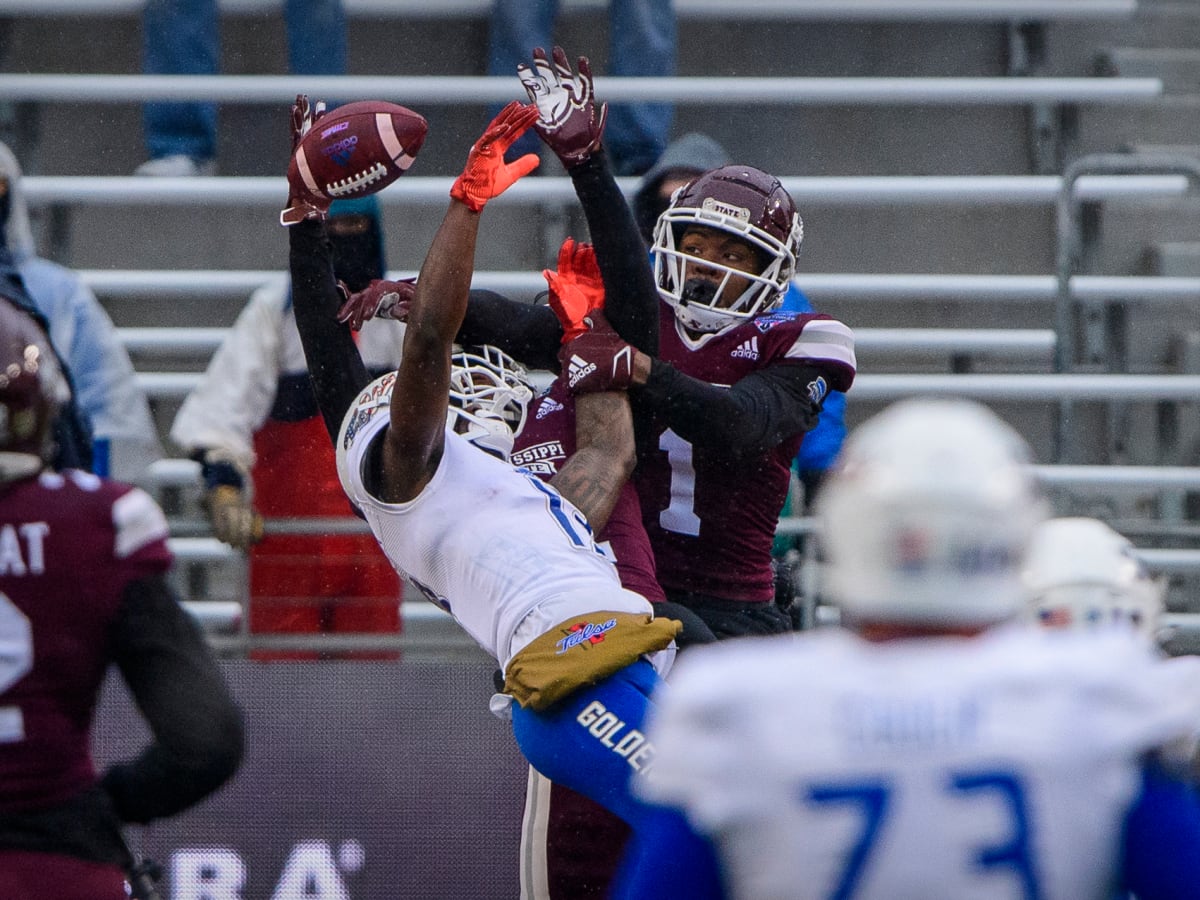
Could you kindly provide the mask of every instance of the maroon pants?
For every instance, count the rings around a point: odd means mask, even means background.
[[[521,900],[601,900],[609,895],[609,887],[623,854],[631,829],[625,822],[595,802],[563,786],[551,783],[531,769],[523,826],[521,853]]]
[[[0,850],[0,897],[8,900],[127,900],[124,873],[119,867],[56,854],[9,850]]]

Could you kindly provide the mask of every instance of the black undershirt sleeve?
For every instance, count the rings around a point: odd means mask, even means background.
[[[459,343],[470,345],[490,344],[498,347],[529,368],[559,371],[557,352],[561,345],[563,330],[551,307],[512,300],[492,291],[471,289],[466,313],[458,334]]]
[[[113,765],[103,776],[102,783],[122,821],[143,823],[183,811],[216,790],[231,777],[241,763],[244,742],[243,719],[220,670],[199,629],[179,603],[164,575],[135,581],[127,587],[110,635],[115,661],[154,737],[137,759]]]
[[[753,456],[766,452],[784,440],[814,427],[820,408],[809,397],[807,385],[822,372],[811,365],[776,364],[752,373],[730,387],[720,387],[681,373],[668,363],[654,359],[648,383],[630,393],[656,412],[674,432],[695,445],[721,449],[732,456]]]
[[[333,272],[332,249],[322,221],[305,220],[289,228],[289,261],[294,312],[315,396],[331,441],[336,442],[343,418],[360,392],[372,380],[355,345],[350,326],[337,321],[336,314],[341,302]]]
[[[605,313],[611,325],[620,337],[644,353],[657,357],[659,342],[659,301],[647,250],[632,211],[611,172],[606,153],[602,148],[569,172],[583,209],[605,287]]]

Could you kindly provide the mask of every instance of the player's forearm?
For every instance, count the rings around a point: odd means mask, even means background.
[[[435,235],[420,271],[407,322],[408,334],[416,331],[419,336],[434,336],[449,348],[454,341],[465,316],[473,271],[480,215],[458,200],[451,200],[450,205]]]
[[[547,306],[515,301],[491,291],[473,290],[469,293],[468,307],[458,333],[458,341],[470,345],[491,344],[509,353],[512,357],[530,368],[556,371],[558,367],[557,354],[563,335],[562,327],[552,310]]]
[[[594,532],[599,532],[608,521],[620,491],[632,472],[635,460],[632,419],[627,398],[623,391],[580,395],[576,397],[576,450],[556,474],[551,483],[586,516]]]
[[[339,299],[333,274],[332,251],[321,220],[305,220],[289,228],[289,256],[294,314],[314,392],[331,441],[335,441],[343,418],[358,394],[371,381],[349,328],[336,320]]]
[[[652,356],[658,353],[659,301],[646,249],[634,216],[610,169],[605,151],[601,149],[569,171],[587,221],[605,289],[605,312],[616,333],[637,349]]]
[[[638,402],[664,418],[671,429],[693,444],[718,449],[732,456],[757,454],[765,452],[790,436],[810,430],[815,424],[819,409],[809,398],[806,384],[819,373],[807,366],[774,366],[746,377],[731,387],[717,386],[681,373],[668,363],[655,359],[644,382],[634,375]]]

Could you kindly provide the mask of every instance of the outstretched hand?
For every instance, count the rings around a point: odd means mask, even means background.
[[[600,309],[594,309],[583,319],[586,330],[561,347],[558,357],[571,394],[626,390],[633,384],[635,349],[616,334]]]
[[[347,323],[354,332],[360,330],[365,322],[373,318],[391,319],[403,322],[407,320],[409,310],[416,287],[416,277],[395,281],[379,279],[373,280],[361,292],[351,293],[343,282],[338,281],[338,289],[344,300],[337,313],[338,322]]]
[[[575,241],[569,236],[560,247],[556,270],[544,269],[542,273],[549,286],[549,305],[554,311],[563,327],[563,344],[569,341],[585,331],[584,317],[593,310],[603,306],[604,298],[604,286],[592,244]]]
[[[280,215],[280,223],[285,226],[290,226],[309,218],[326,218],[331,201],[327,198],[316,196],[304,183],[298,166],[293,163],[288,168],[289,195],[287,205]],[[313,105],[306,94],[298,94],[291,110],[291,142],[293,158],[302,139],[326,112],[325,101],[318,101]]]
[[[537,118],[537,108],[512,101],[495,117],[472,147],[462,173],[452,185],[450,196],[463,203],[475,212],[481,212],[488,201],[500,195],[518,180],[534,170],[541,162],[536,154],[527,154],[510,163],[505,162],[504,155],[511,146],[530,126]]]
[[[533,127],[568,170],[585,161],[599,148],[607,116],[607,103],[600,104],[598,112],[593,98],[593,80],[588,57],[578,57],[578,75],[573,71],[563,48],[555,46],[553,50],[553,63],[548,59],[543,48],[533,50],[533,66],[518,64],[518,74],[531,101],[536,105],[539,115]]]

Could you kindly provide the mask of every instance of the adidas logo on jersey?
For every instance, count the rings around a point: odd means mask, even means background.
[[[579,381],[596,370],[596,364],[588,362],[577,355],[572,355],[569,362],[568,369],[568,382],[570,387],[574,388]]]
[[[759,358],[758,340],[756,335],[745,341],[731,352],[731,357],[755,360]]]
[[[546,397],[542,401],[536,414],[536,419],[541,420],[546,416],[559,411],[563,410],[563,404],[550,397]]]

